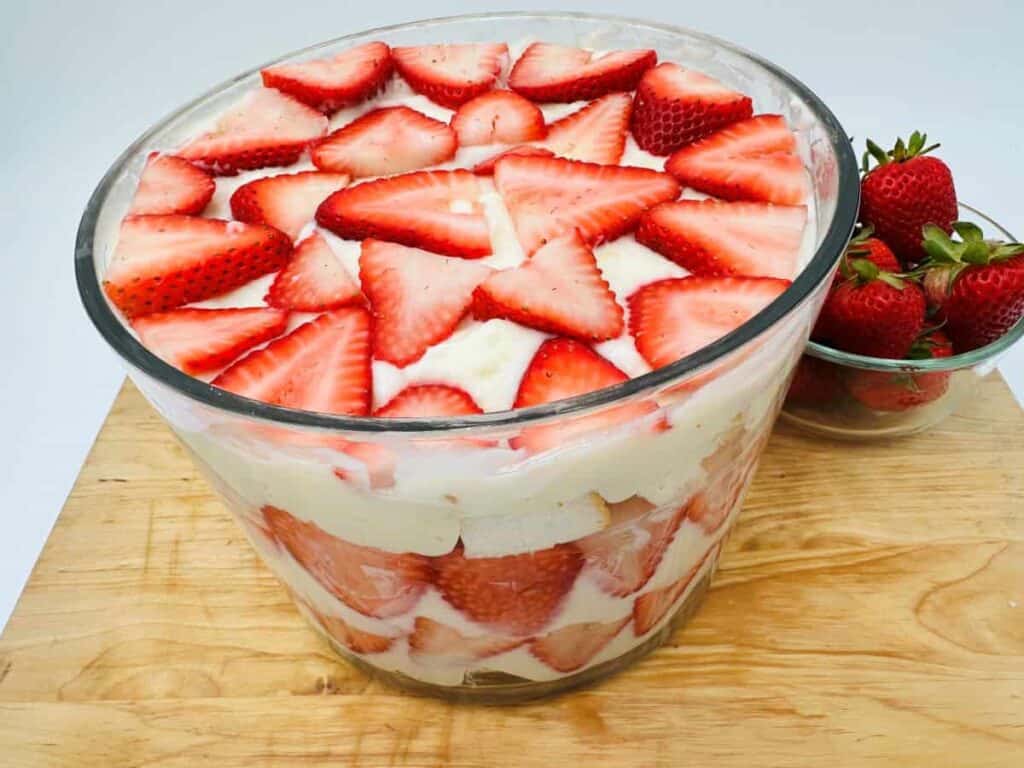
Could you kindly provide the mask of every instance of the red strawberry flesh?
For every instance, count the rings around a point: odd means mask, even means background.
[[[455,133],[448,125],[404,106],[379,108],[360,117],[324,138],[311,151],[312,163],[322,170],[350,174],[354,177],[382,176],[403,173],[442,163],[454,157],[458,143]]]
[[[454,109],[477,96],[492,89],[507,59],[508,51],[506,44],[457,44],[396,47],[392,51],[396,69],[412,88],[440,105]]]
[[[636,226],[644,210],[658,203],[677,198],[679,185],[666,174],[641,168],[610,166],[544,157],[506,156],[497,162],[494,173],[495,183],[508,208],[520,242],[529,255],[549,240],[577,229],[585,242],[592,245],[611,240],[629,232]]]
[[[590,341],[608,340],[621,335],[624,326],[622,309],[598,268],[592,252],[574,230],[570,234],[550,240],[519,268],[494,273],[475,290],[473,313],[478,319],[503,318],[550,333],[575,337]]]
[[[281,267],[291,254],[291,243],[286,236],[271,227],[178,215],[127,216],[122,223],[118,241],[103,281],[105,291],[116,306],[130,318],[166,310],[222,294]]]
[[[534,102],[570,102],[593,99],[615,91],[632,91],[646,70],[656,63],[657,55],[653,50],[631,50],[610,52],[595,58],[591,52],[583,49],[549,43],[538,42],[530,45],[516,62],[509,76],[509,87]]]
[[[358,283],[348,273],[321,234],[315,232],[297,245],[290,260],[275,278],[265,299],[270,306],[306,312],[320,312],[360,301],[362,297]]]
[[[377,41],[364,44],[327,58],[272,66],[261,71],[262,80],[265,86],[279,90],[320,111],[328,114],[342,107],[357,104],[374,95],[387,82],[393,69],[390,49],[385,43]]]
[[[170,155],[151,153],[140,177],[139,184],[129,212],[134,215],[173,214],[196,215],[201,213],[213,196],[216,185],[210,174],[184,159]]]
[[[436,585],[448,602],[475,622],[492,630],[515,636],[530,635],[542,629],[554,618],[572,587],[583,564],[579,551],[571,545],[564,544],[525,554],[486,558],[465,558],[460,544],[453,552],[435,559]]]
[[[657,155],[666,155],[711,133],[732,123],[752,117],[752,102],[750,98],[697,71],[684,69],[677,64],[666,62],[646,71],[637,88],[632,119],[632,132],[638,144],[642,149]]]
[[[496,143],[515,144],[543,138],[546,132],[544,116],[538,107],[523,97],[510,91],[498,90],[483,94],[462,105],[451,119],[451,126],[457,135],[459,146],[472,146]]]
[[[450,171],[421,171],[362,183],[338,191],[323,202],[316,213],[316,222],[340,237],[353,240],[376,238],[432,251],[441,254],[466,258],[477,258],[491,254],[490,231],[478,198],[482,195],[481,181],[472,173],[465,170]]]
[[[262,88],[251,92],[231,109],[220,117],[213,129],[191,140],[177,153],[182,157],[216,174],[231,175],[243,170],[274,166],[286,166],[295,163],[309,144],[324,135],[327,129],[327,118],[315,110],[274,89]]]
[[[257,308],[203,309],[183,308],[144,316],[133,321],[132,326],[145,346],[163,359],[187,373],[194,375],[217,370],[226,366],[244,352],[284,333],[287,323],[287,313],[276,309]]]
[[[343,173],[321,173],[314,170],[296,173],[262,177],[246,183],[237,188],[230,198],[231,215],[239,221],[267,224],[287,234],[293,241],[298,238],[303,228],[313,221],[318,206],[332,193],[344,187],[349,183],[350,177]]]

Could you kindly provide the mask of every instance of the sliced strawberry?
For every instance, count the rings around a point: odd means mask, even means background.
[[[522,156],[553,157],[554,153],[547,149],[541,147],[529,145],[521,145],[503,151],[478,163],[472,170],[474,174],[485,176],[493,175],[495,165],[499,159],[509,156]]]
[[[446,417],[478,414],[483,412],[470,395],[461,389],[445,385],[432,384],[428,385],[415,385],[406,387],[375,412],[374,416],[389,417]]]
[[[397,47],[392,51],[396,69],[412,88],[440,105],[454,109],[492,88],[507,61],[508,51],[506,44],[479,44],[456,44]]]
[[[586,345],[568,338],[554,338],[542,343],[521,380],[515,403],[515,408],[523,408],[573,397],[620,383],[629,379],[626,374]],[[537,453],[569,443],[580,435],[614,426],[645,415],[653,409],[653,405],[647,403],[618,406],[583,416],[560,420],[551,424],[526,428],[521,435],[510,439],[512,448],[524,448],[530,453]]]
[[[518,268],[494,273],[478,286],[474,295],[473,312],[477,319],[504,318],[542,331],[579,338],[585,341],[602,341],[618,337],[624,328],[623,311],[599,269],[592,251],[574,230],[568,234],[550,240]]]
[[[469,310],[474,290],[491,272],[489,267],[470,261],[440,256],[426,251],[372,239],[363,242],[360,260],[360,272],[362,287],[370,303],[374,315],[373,344],[375,357],[403,367],[419,359],[428,348],[448,337]]]
[[[765,203],[681,200],[662,204],[646,212],[636,232],[637,241],[660,253],[696,275],[703,276],[761,276],[791,279],[795,276],[807,215],[806,207],[775,205]]]
[[[716,556],[719,545],[715,544],[692,569],[675,582],[665,587],[653,590],[637,597],[634,603],[632,616],[634,625],[634,633],[638,638],[657,626],[686,590],[699,570],[709,558]]]
[[[315,215],[319,224],[344,239],[378,238],[461,258],[477,258],[491,254],[490,233],[479,199],[481,192],[480,181],[469,170],[423,171],[363,183],[339,191],[324,201]]]
[[[306,312],[319,312],[337,308],[361,300],[359,284],[351,277],[335,255],[322,235],[316,232],[297,244],[289,262],[275,278],[264,300],[271,306]]]
[[[459,146],[471,146],[498,143],[512,144],[544,138],[546,130],[543,113],[533,103],[511,91],[497,90],[482,94],[460,106],[451,120],[451,127],[457,133]]]
[[[582,556],[572,544],[561,544],[554,547],[525,554],[486,558],[466,558],[460,544],[451,553],[435,559],[436,585],[448,602],[476,622],[493,630],[519,636],[532,634],[541,629],[553,618],[571,589],[582,566]]]
[[[325,314],[300,326],[287,335],[244,357],[217,377],[212,384],[245,397],[285,407],[335,414],[365,415],[369,413],[372,391],[370,356],[370,315],[363,308],[343,308]]]
[[[164,360],[190,374],[204,373],[223,368],[244,352],[283,333],[287,324],[287,312],[257,307],[253,308],[207,309],[185,308],[147,315],[133,320],[132,326],[145,346]]]
[[[530,644],[531,654],[558,672],[567,673],[580,669],[590,662],[629,622],[631,617],[627,615],[620,620],[609,622],[588,622],[573,624],[532,640]]]
[[[796,151],[796,140],[782,117],[777,115],[760,115],[731,125],[679,150],[668,159],[665,169],[686,186],[726,200],[752,200],[788,205],[799,205],[806,199],[808,182],[805,169]]]
[[[752,117],[752,102],[749,97],[726,87],[716,80],[696,71],[684,69],[677,64],[666,62],[646,71],[637,88],[632,123],[633,136],[641,148],[656,155],[666,155],[711,133],[732,123]]]
[[[132,215],[167,214],[197,215],[202,212],[214,194],[216,184],[211,175],[184,159],[170,155],[155,153],[150,154],[143,169],[133,201],[128,213]]]
[[[630,326],[638,352],[654,369],[666,366],[708,345],[739,327],[767,306],[791,284],[788,280],[756,277],[687,277],[662,280],[643,286],[629,298]]]
[[[340,617],[327,615],[317,610],[306,601],[302,601],[327,635],[347,649],[356,653],[365,654],[381,653],[387,651],[393,644],[394,638],[373,633],[357,628]]]
[[[613,93],[600,98],[551,124],[544,146],[552,151],[555,155],[569,159],[608,165],[619,164],[625,145],[632,107],[632,99],[626,93]]]
[[[395,106],[373,110],[332,133],[314,147],[311,152],[312,163],[322,170],[348,173],[355,177],[380,176],[403,173],[444,162],[454,157],[458,142],[454,131],[446,124],[405,106]]]
[[[327,533],[314,523],[300,520],[282,509],[268,505],[261,509],[266,522],[281,546],[327,590],[352,609],[367,616],[386,618],[404,614],[416,605],[432,578],[428,558],[414,553],[393,553],[344,541]]]
[[[213,129],[189,141],[177,154],[218,175],[232,175],[242,170],[274,166],[286,166],[295,163],[308,145],[326,133],[328,122],[326,117],[302,103],[273,89],[263,88],[250,92],[236,105],[220,117]]]
[[[262,70],[261,74],[264,86],[279,90],[320,111],[328,114],[342,107],[357,104],[376,94],[387,81],[393,70],[390,48],[384,42],[375,41],[358,46],[328,58],[276,65]]]
[[[739,502],[741,496],[753,474],[762,449],[770,434],[770,425],[762,429],[760,435],[752,434],[739,424],[727,433],[716,450],[702,460],[701,465],[706,474],[705,487],[686,504],[686,515],[689,520],[701,526],[708,535],[712,535],[720,529]]]
[[[265,274],[278,270],[288,260],[292,244],[285,235],[271,227],[180,215],[127,216],[121,224],[119,238],[104,277],[104,289],[113,303],[129,317],[170,309],[225,293]]]
[[[604,593],[619,597],[631,595],[646,585],[655,572],[686,514],[685,507],[675,510],[649,511],[581,539],[577,543],[585,558],[585,571]]]
[[[496,164],[494,174],[495,183],[510,213],[520,242],[527,253],[531,254],[546,241],[577,229],[585,241],[592,245],[621,236],[634,228],[644,210],[658,203],[674,199],[679,195],[679,186],[669,175],[646,169],[592,164],[557,158],[506,156]]]
[[[511,89],[534,101],[543,102],[570,102],[593,99],[615,91],[632,91],[646,70],[657,62],[657,53],[648,49],[610,52],[595,59],[592,52],[583,49],[549,43],[532,43],[516,62],[509,76],[509,85]]]
[[[433,663],[442,660],[452,664],[465,664],[500,654],[522,645],[523,639],[492,635],[467,636],[447,625],[422,616],[416,616],[414,624],[414,628],[408,639],[411,656],[430,656]]]
[[[345,173],[323,173],[315,171],[306,171],[292,174],[282,174],[256,179],[239,186],[230,198],[231,215],[240,221],[269,224],[287,234],[293,241],[298,238],[303,228],[313,220],[318,206],[332,193],[346,186],[351,178]]]
[[[335,442],[335,447],[362,463],[364,476],[360,477],[360,473],[338,467],[334,469],[335,476],[344,481],[367,485],[374,490],[392,487],[395,481],[396,455],[389,447],[378,443],[343,440]]]

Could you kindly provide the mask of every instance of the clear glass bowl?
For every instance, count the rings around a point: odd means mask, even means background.
[[[851,354],[809,340],[797,374],[815,382],[789,394],[782,411],[785,420],[813,433],[839,439],[867,440],[913,434],[928,429],[952,414],[975,393],[981,380],[995,369],[1001,356],[1024,335],[1024,319],[1000,339],[984,347],[947,358],[916,361],[893,360]],[[959,209],[959,219],[979,224],[988,237],[1016,241],[1003,227],[976,209],[961,202]]]
[[[258,69],[241,75],[167,117],[128,148],[107,173],[87,205],[77,238],[76,271],[82,300],[95,326],[127,363],[130,377],[171,427],[304,613],[343,656],[401,686],[453,697],[505,702],[559,691],[617,670],[663,641],[674,625],[694,610],[713,572],[722,540],[733,522],[828,284],[854,225],[859,198],[856,160],[841,125],[813,93],[779,68],[729,44],[681,28],[615,18],[558,13],[524,13],[455,17],[382,28],[317,45],[278,61],[320,57],[377,38],[396,46],[436,42],[540,39],[601,49],[651,47],[663,58],[689,64],[751,94],[759,110],[782,113],[796,129],[812,180],[816,250],[808,265],[785,293],[742,328],[672,365],[599,392],[527,409],[448,419],[359,418],[291,410],[239,397],[181,373],[141,347],[108,303],[98,281],[149,151],[177,146],[205,121],[259,82]],[[516,438],[542,436],[554,425],[563,437],[541,450],[515,449]],[[591,414],[614,415],[615,427],[596,427]]]

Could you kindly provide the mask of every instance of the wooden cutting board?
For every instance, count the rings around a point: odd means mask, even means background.
[[[703,610],[664,647],[628,671],[595,687],[539,703],[506,708],[454,705],[392,691],[340,661],[303,622],[152,410],[129,383],[121,392],[0,641],[0,766],[140,767],[252,766],[616,766],[831,767],[838,766],[1024,766],[1024,418],[1001,379],[991,378],[964,412],[922,436],[882,444],[854,445],[811,439],[781,425],[775,434]]]

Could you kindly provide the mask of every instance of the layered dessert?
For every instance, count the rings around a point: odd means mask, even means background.
[[[374,41],[322,58],[268,67],[257,85],[179,145],[157,147],[147,160],[100,277],[107,296],[142,344],[173,367],[254,403],[252,419],[214,409],[143,385],[302,610],[340,651],[401,679],[437,686],[502,686],[579,679],[651,645],[705,587],[767,438],[810,317],[780,324],[753,342],[669,384],[582,406],[573,398],[624,384],[694,353],[741,327],[784,292],[812,255],[816,241],[805,146],[782,115],[759,113],[757,101],[727,83],[646,50],[597,50],[533,41],[396,46]],[[264,418],[255,403],[353,418],[344,429],[299,428]]]

